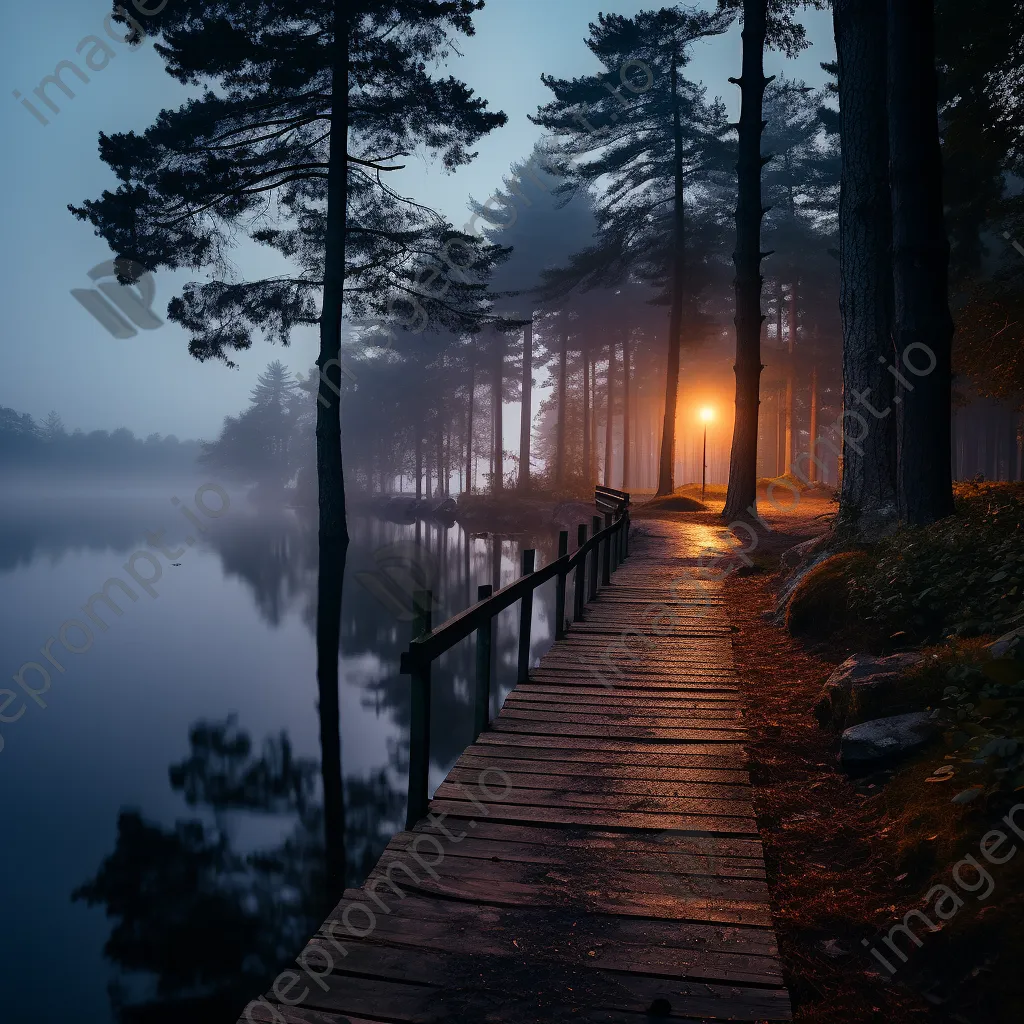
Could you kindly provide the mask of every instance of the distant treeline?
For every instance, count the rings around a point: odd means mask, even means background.
[[[197,469],[197,458],[201,451],[199,442],[192,440],[181,441],[174,435],[151,434],[143,440],[124,427],[111,432],[98,430],[87,433],[79,429],[68,432],[57,412],[52,412],[40,423],[31,416],[0,405],[0,476],[38,477],[50,483],[79,476],[121,476],[134,478],[188,474],[193,475]]]

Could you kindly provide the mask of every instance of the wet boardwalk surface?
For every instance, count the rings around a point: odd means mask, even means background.
[[[720,530],[650,520],[611,584],[513,692],[488,731],[466,750],[431,800],[429,817],[394,837],[363,887],[349,890],[300,957],[306,967],[280,976],[262,1001],[250,1005],[241,1020],[297,1024],[388,1024],[395,1022],[531,1022],[766,1021],[790,1020],[789,998],[783,986],[747,772],[741,702],[732,660],[731,633],[718,584],[704,580],[696,560],[702,546],[723,544]]]

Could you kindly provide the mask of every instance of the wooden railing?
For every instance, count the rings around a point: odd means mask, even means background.
[[[491,585],[478,586],[478,602],[435,628],[431,623],[432,592],[419,590],[414,596],[416,615],[410,647],[401,655],[400,672],[411,676],[410,753],[407,828],[427,813],[430,734],[431,666],[435,659],[475,631],[476,635],[476,665],[474,728],[477,736],[488,727],[491,687],[491,657],[494,617],[518,601],[520,605],[517,682],[528,680],[534,590],[551,579],[557,579],[555,609],[555,640],[563,638],[568,626],[566,618],[566,583],[570,573],[574,573],[572,621],[582,620],[586,603],[596,598],[601,585],[609,585],[611,574],[628,555],[629,525],[629,493],[599,486],[595,490],[595,503],[603,515],[593,517],[589,539],[587,524],[578,525],[576,551],[568,553],[568,530],[559,533],[558,557],[548,565],[535,570],[535,549],[522,551],[522,576],[494,593]]]

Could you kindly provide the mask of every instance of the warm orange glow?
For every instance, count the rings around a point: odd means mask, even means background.
[[[700,411],[700,419],[706,423],[710,422],[714,417],[714,410],[709,407],[703,407]]]

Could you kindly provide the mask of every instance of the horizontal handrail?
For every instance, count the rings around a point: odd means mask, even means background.
[[[577,550],[568,554],[568,531],[559,532],[559,556],[542,569],[535,569],[535,551],[529,548],[522,551],[522,571],[519,578],[492,594],[490,585],[478,587],[478,601],[436,628],[432,627],[432,596],[428,590],[414,594],[415,619],[411,643],[400,659],[400,672],[411,676],[410,750],[407,815],[409,829],[427,812],[430,744],[431,672],[432,662],[475,631],[476,635],[476,674],[474,724],[478,735],[488,727],[491,690],[494,617],[515,603],[520,603],[517,680],[524,683],[529,679],[531,627],[534,591],[552,578],[558,580],[555,597],[555,640],[563,638],[569,621],[566,617],[566,586],[570,572],[574,574],[572,621],[582,619],[587,601],[597,598],[600,585],[608,585],[615,569],[629,555],[629,494],[609,488],[595,488],[595,504],[604,516],[592,518],[593,534],[588,538],[586,524],[578,526]]]
[[[560,569],[569,570],[571,556],[566,555],[552,562],[548,565],[516,580],[495,592],[489,597],[458,613],[436,629],[411,641],[409,650],[402,653],[400,671],[407,675],[414,665],[432,661],[474,631],[485,618],[491,618],[558,574]]]
[[[402,653],[400,660],[400,674],[410,674],[414,667],[434,660],[472,633],[486,619],[493,617],[557,575],[573,571],[590,552],[622,527],[625,519],[617,519],[614,523],[592,536],[574,552],[560,557],[543,567],[517,579],[484,599],[458,613],[430,632],[413,639],[408,650]]]

